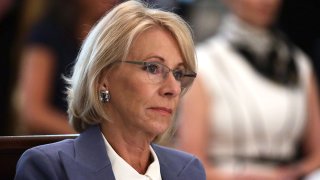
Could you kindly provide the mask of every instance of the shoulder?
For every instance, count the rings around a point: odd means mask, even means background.
[[[197,54],[198,66],[198,72],[200,79],[204,78],[206,82],[203,84],[207,87],[211,87],[216,82],[218,77],[224,81],[225,81],[225,75],[226,71],[230,66],[234,66],[234,63],[242,62],[240,57],[234,50],[228,42],[220,36],[218,35],[213,37],[197,45],[197,51],[196,49]]]
[[[61,165],[60,152],[63,152],[69,154],[73,154],[74,150],[74,139],[65,140],[58,142],[39,146],[29,149],[23,153],[19,160],[17,164],[16,175],[16,179],[32,179],[32,177],[37,177],[45,179],[59,179],[58,175],[64,175],[58,171],[62,171]]]
[[[201,43],[197,45],[196,50],[199,68],[200,69],[205,69],[221,63],[226,63],[224,59],[232,58],[236,55],[234,50],[226,40],[222,37],[218,35],[216,35]]]
[[[74,139],[68,139],[57,142],[34,147],[28,150],[24,153],[23,152],[22,158],[24,155],[31,154],[42,154],[48,157],[53,158],[58,155],[58,153],[62,151],[68,153],[68,154],[73,152],[74,146]]]
[[[205,179],[205,172],[202,163],[195,156],[185,152],[178,150],[170,148],[157,145],[152,145],[153,148],[157,155],[162,169],[167,169],[167,170],[172,172],[177,173],[177,176],[183,179]]]
[[[310,79],[313,73],[314,73],[313,70],[311,59],[299,48],[296,45],[293,53],[294,57],[294,59],[297,65],[300,78],[303,84],[302,84],[303,86],[308,87],[310,82]]]
[[[195,156],[185,152],[175,149],[158,145],[153,144],[152,146],[155,151],[158,154],[156,155],[161,155],[163,157],[170,157],[171,159],[172,155],[174,159],[172,160],[177,161],[187,161],[192,159],[196,157]]]
[[[308,68],[309,70],[312,69],[311,60],[309,56],[302,51],[299,47],[295,46],[294,57],[295,57],[295,61],[297,62],[299,66],[304,68]]]
[[[229,43],[222,37],[219,35],[215,35],[208,39],[198,44],[197,44],[196,48],[197,54],[201,56],[202,55],[207,54],[213,54],[218,53],[227,49],[230,47]]]

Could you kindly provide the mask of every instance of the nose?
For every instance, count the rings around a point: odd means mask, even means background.
[[[168,72],[168,73],[164,80],[163,81],[162,86],[161,84],[160,92],[162,96],[173,97],[179,96],[181,92],[181,83],[175,79],[172,72]]]

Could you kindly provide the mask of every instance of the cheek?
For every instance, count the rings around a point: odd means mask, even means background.
[[[136,78],[128,79],[124,81],[123,80],[124,87],[124,91],[128,94],[130,94],[135,97],[140,98],[138,97],[142,98],[149,95],[151,92],[151,90],[150,85],[147,84],[143,78],[139,77]]]
[[[113,92],[116,96],[114,100],[118,100],[119,102],[126,103],[127,106],[129,106],[128,108],[132,106],[140,106],[146,104],[156,92],[156,89],[151,85],[147,83],[145,79],[141,75],[139,76],[132,75],[130,76],[124,76],[117,78],[117,80],[113,83],[116,84],[113,89],[111,86],[111,93]]]

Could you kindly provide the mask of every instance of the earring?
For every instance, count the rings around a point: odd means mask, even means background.
[[[100,101],[103,103],[108,103],[109,102],[111,97],[109,91],[107,90],[100,90],[100,95],[99,93]]]

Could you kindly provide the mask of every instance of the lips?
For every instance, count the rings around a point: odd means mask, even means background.
[[[171,115],[173,111],[172,109],[164,107],[153,107],[149,108],[149,109],[160,112],[160,113],[164,113],[169,114]]]

